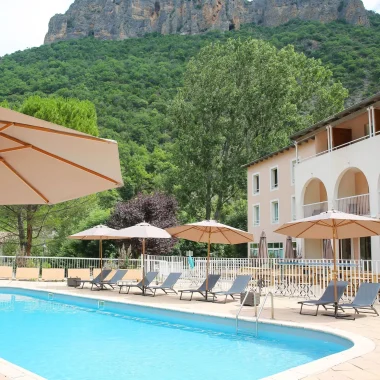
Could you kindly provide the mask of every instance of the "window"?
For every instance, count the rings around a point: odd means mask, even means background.
[[[292,196],[291,199],[291,212],[293,222],[295,219],[296,221],[296,205],[295,196]]]
[[[279,242],[280,243],[268,243],[268,257],[271,258],[283,258],[283,243]]]
[[[276,224],[279,223],[279,204],[278,200],[276,200],[271,202],[271,210],[272,224]]]
[[[252,243],[251,242],[250,247],[249,257],[253,258],[258,256],[258,248],[259,244],[257,243]]]
[[[254,174],[252,178],[253,178],[253,195],[255,195],[259,194],[260,190],[260,183],[259,174]]]
[[[294,185],[295,183],[295,169],[297,161],[295,159],[291,161],[291,185]]]
[[[274,190],[278,188],[278,168],[276,167],[271,169],[271,190]]]
[[[254,205],[253,208],[253,225],[255,226],[259,226],[260,224],[260,205]]]

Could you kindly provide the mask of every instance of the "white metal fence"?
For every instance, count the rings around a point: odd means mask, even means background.
[[[276,258],[267,259],[247,258],[241,259],[211,258],[209,272],[220,276],[216,289],[221,290],[227,290],[238,274],[251,274],[250,288],[260,289],[264,292],[272,291],[276,295],[294,297],[319,297],[332,279],[333,260],[282,259]],[[205,279],[207,258],[194,258],[194,268],[190,267],[187,257],[171,256],[148,256],[146,258],[146,270],[159,272],[158,280],[163,281],[170,272],[182,272],[179,287],[200,285]],[[356,293],[358,286],[364,282],[380,282],[380,261],[368,260],[339,260],[337,266],[339,280],[348,282],[348,286],[344,295],[344,299],[351,299]],[[99,268],[99,259],[87,258],[39,257],[26,257],[0,256],[0,266],[11,266],[15,277],[17,267],[38,267],[42,272],[42,268],[65,268],[65,270],[72,268]],[[103,267],[110,268],[118,268],[141,269],[141,259],[122,260],[116,259],[103,259]]]

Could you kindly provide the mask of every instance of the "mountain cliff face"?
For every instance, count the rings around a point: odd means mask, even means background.
[[[253,23],[266,26],[276,26],[297,18],[304,20],[315,20],[323,22],[342,20],[354,25],[370,26],[367,13],[361,0],[203,0],[75,0],[66,13],[56,15],[50,20],[48,33],[45,38],[45,43],[50,43],[58,41],[91,36],[105,40],[120,40],[133,37],[141,37],[148,33],[157,32],[163,34],[198,34],[213,29],[224,30],[239,29],[241,24]]]

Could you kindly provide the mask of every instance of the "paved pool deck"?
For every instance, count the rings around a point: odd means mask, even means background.
[[[317,317],[300,315],[298,301],[303,299],[292,298],[279,296],[274,298],[275,314],[275,320],[294,323],[300,326],[328,330],[342,331],[362,336],[371,340],[374,344],[370,345],[369,352],[338,365],[333,366],[327,370],[323,369],[316,369],[317,374],[302,377],[309,380],[325,380],[329,379],[350,380],[380,380],[380,317],[370,314],[359,315],[356,320],[337,319],[321,315],[322,310]],[[88,288],[80,289],[70,288],[64,283],[30,282],[14,281],[0,281],[0,286],[6,286],[44,290],[53,292],[92,297],[113,301],[142,304],[170,309],[178,309],[191,312],[218,315],[224,317],[235,317],[240,306],[237,301],[229,301],[225,304],[221,303],[199,302],[201,296],[195,296],[192,301],[180,300],[178,295],[164,295],[158,294],[154,297],[148,296],[144,297],[131,290],[131,294],[119,294],[117,290],[97,291],[92,291]],[[42,379],[18,368],[8,368],[0,358],[0,380],[17,379],[23,380]],[[261,319],[269,322],[271,314],[269,299],[263,310]],[[254,314],[254,308],[244,307],[241,313],[242,318],[252,318]],[[380,304],[375,306],[380,312]],[[288,380],[295,379],[290,374]]]

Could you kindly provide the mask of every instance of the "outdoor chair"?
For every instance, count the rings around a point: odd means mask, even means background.
[[[212,294],[213,298],[213,302],[215,302],[216,297],[219,295],[225,295],[225,299],[224,302],[225,304],[229,295],[233,300],[235,300],[234,295],[239,295],[244,292],[245,292],[247,286],[251,279],[251,275],[238,275],[235,279],[232,285],[229,290],[226,291],[210,292]]]
[[[13,277],[13,267],[11,266],[0,266],[0,278],[2,279],[6,279],[11,280]]]
[[[201,294],[207,301],[207,292],[210,292],[215,286],[220,277],[220,275],[215,275],[212,274],[208,275],[208,289],[206,288],[207,280],[204,280],[204,281],[200,287],[196,289],[189,289],[179,290],[180,294],[180,301],[182,298],[183,293],[190,293],[191,295],[190,300],[191,302],[194,293],[198,293]]]
[[[318,312],[319,306],[323,306],[325,310],[327,310],[326,305],[333,305],[335,302],[334,281],[330,281],[328,286],[319,300],[311,300],[301,301],[297,303],[301,305],[300,314],[317,316]],[[345,281],[337,281],[337,300],[339,301],[349,283]],[[310,306],[318,306],[315,314],[306,313],[302,313],[303,305]],[[340,307],[340,305],[337,306]]]
[[[81,283],[82,285],[82,290],[84,286],[84,284],[88,283],[91,284],[91,290],[92,290],[94,285],[99,288],[103,288],[101,284],[104,279],[110,274],[112,270],[110,269],[104,269],[92,280],[76,280],[76,287],[79,287]]]
[[[170,273],[166,279],[161,285],[153,286],[147,286],[146,289],[151,291],[153,293],[152,296],[154,297],[156,293],[157,290],[161,290],[166,294],[170,293],[169,292],[177,294],[177,293],[174,289],[175,284],[176,284],[180,277],[181,277],[182,273]]]
[[[340,308],[344,310],[346,308],[354,308],[355,312],[353,319],[355,319],[355,315],[359,313],[359,309],[363,313],[375,314],[379,317],[379,314],[373,306],[377,298],[380,288],[380,283],[362,283],[359,288],[355,297],[352,303],[344,303],[339,305]],[[364,310],[371,310],[369,311],[362,311]]]
[[[39,279],[39,274],[40,268],[28,268],[18,267],[16,271],[16,279],[19,280],[33,280],[35,281]]]
[[[136,287],[140,289],[143,293],[144,295],[144,288],[145,288],[150,285],[150,284],[155,278],[158,274],[158,272],[148,272],[142,280],[136,284],[127,283],[119,282],[118,287],[119,285],[119,293],[121,293],[122,288],[125,287],[127,288],[127,293],[128,295],[131,287]]]
[[[41,277],[42,281],[64,281],[65,277],[65,269],[63,268],[43,268],[42,271],[42,275]]]
[[[95,289],[95,290],[99,290],[106,287],[107,285],[111,287],[110,288],[114,289],[114,286],[117,286],[118,282],[122,280],[128,271],[129,270],[123,269],[119,269],[114,272],[112,276],[109,280],[105,280],[101,281],[96,285],[98,285]]]

